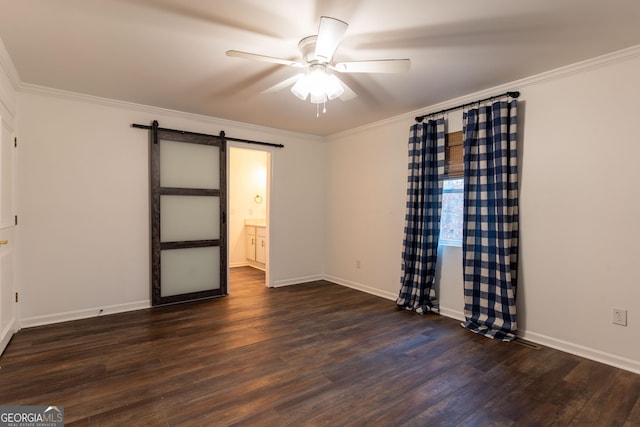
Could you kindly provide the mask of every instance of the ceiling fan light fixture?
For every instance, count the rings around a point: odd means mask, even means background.
[[[291,88],[291,92],[298,98],[304,101],[309,96],[310,90],[307,78],[306,79],[306,74],[302,74]]]
[[[306,100],[310,95],[310,102],[316,104],[325,103],[329,100],[335,99],[344,93],[344,89],[340,81],[335,75],[327,73],[325,67],[321,66],[312,66],[307,73],[301,75],[291,89],[292,93],[301,100]]]
[[[317,91],[312,91],[310,94],[310,102],[314,104],[323,104],[327,102],[327,96],[325,92],[319,90]]]
[[[326,74],[327,78],[325,87],[325,91],[329,100],[332,100],[340,96],[344,93],[344,89],[339,80],[335,75],[331,74]]]

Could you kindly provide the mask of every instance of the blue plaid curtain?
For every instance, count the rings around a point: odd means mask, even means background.
[[[428,311],[438,311],[439,307],[434,286],[442,200],[443,179],[445,170],[445,118],[429,120],[425,123],[413,125],[410,130],[407,198],[405,222],[405,236],[403,244],[401,288],[396,302],[399,307],[422,314]]]
[[[517,169],[517,100],[511,100],[463,110],[464,167],[464,208],[463,249],[465,321],[461,325],[472,331],[498,340],[509,341],[514,339],[517,328],[515,303],[518,253],[518,192]]]

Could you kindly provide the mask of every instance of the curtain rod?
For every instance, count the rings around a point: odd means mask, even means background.
[[[279,148],[284,148],[284,145],[280,144],[270,143],[243,139],[227,137],[224,131],[221,131],[220,135],[215,135],[193,132],[172,129],[164,128],[157,128],[158,130],[170,132],[179,133],[185,135],[204,136],[206,137],[223,138],[230,141],[267,146]],[[134,128],[145,129],[152,129],[152,126],[147,125],[135,124],[135,123],[130,126]]]
[[[492,96],[487,98],[476,101],[463,104],[458,106],[452,107],[435,112],[416,117],[415,118],[416,122],[421,123],[423,119],[427,117],[444,113],[462,108],[476,104],[507,96],[515,99],[520,96],[520,91],[509,91],[503,94]]]

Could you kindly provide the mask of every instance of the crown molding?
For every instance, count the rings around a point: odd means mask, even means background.
[[[521,92],[520,100],[525,97],[524,89],[542,84],[551,81],[561,79],[574,74],[580,73],[640,57],[640,44],[613,52],[541,73],[528,77],[449,100],[423,108],[405,113],[348,130],[327,136],[327,140],[344,137],[370,129],[399,122],[414,121],[416,116],[427,115],[431,113],[491,96],[497,93],[517,90]]]
[[[18,90],[21,84],[20,78],[16,68],[2,40],[0,38],[0,67],[8,77],[11,84],[15,90]]]
[[[18,89],[20,85],[20,79],[14,64],[2,40],[0,38],[0,112],[2,112],[8,116],[15,118],[16,112],[16,97],[15,93]]]
[[[522,92],[526,88],[579,73],[635,58],[640,56],[640,45],[634,46],[521,79],[432,105],[334,134],[323,137],[315,135],[293,132],[208,116],[100,97],[45,87],[21,82],[18,74],[4,46],[0,39],[0,64],[12,85],[17,91],[52,96],[120,108],[124,108],[154,114],[165,114],[173,117],[189,119],[221,126],[229,126],[251,132],[321,142],[344,137],[382,126],[399,122],[413,121],[415,117],[469,102],[509,90],[518,90]],[[12,108],[0,99],[9,111],[14,112]]]
[[[6,76],[14,91],[55,97],[117,108],[123,108],[151,114],[160,114],[202,122],[221,127],[231,127],[242,130],[292,139],[301,139],[318,142],[322,142],[326,139],[320,136],[289,131],[219,118],[157,107],[90,95],[58,89],[22,82],[11,58],[4,44],[0,38],[0,68]],[[0,85],[0,105],[15,118],[16,113],[15,96],[11,97],[4,93],[2,85]]]
[[[271,135],[276,138],[280,137],[284,137],[288,139],[301,139],[309,141],[323,142],[325,138],[315,135],[294,132],[225,119],[153,106],[74,92],[58,89],[27,83],[21,83],[19,92],[30,94],[41,95],[63,99],[89,103],[115,108],[127,109],[144,113],[168,116],[173,118],[177,118],[191,120],[222,128],[229,127],[263,135]],[[242,138],[242,136],[236,135],[232,136],[236,138]]]

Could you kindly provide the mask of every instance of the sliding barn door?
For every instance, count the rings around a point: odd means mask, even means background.
[[[190,301],[227,295],[226,226],[226,154],[224,138],[206,135],[162,129],[154,122],[151,131],[151,153],[152,275],[152,305],[159,305]]]

